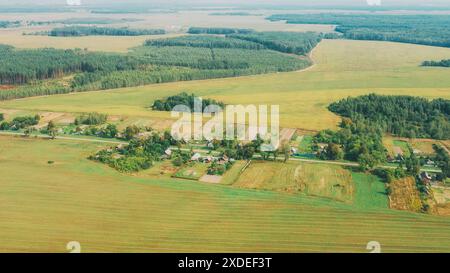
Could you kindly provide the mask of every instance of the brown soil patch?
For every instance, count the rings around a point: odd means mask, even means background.
[[[222,176],[212,175],[204,175],[198,180],[201,182],[208,183],[217,184],[221,182]]]

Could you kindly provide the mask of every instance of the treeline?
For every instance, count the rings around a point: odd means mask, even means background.
[[[286,53],[304,55],[308,53],[320,42],[322,38],[321,34],[313,32],[299,33],[301,32],[254,32],[256,33],[242,34],[233,34],[228,36],[228,37],[254,42],[260,44],[269,49]]]
[[[211,16],[255,16],[255,14],[253,14],[246,12],[216,12],[208,14]]]
[[[94,27],[74,26],[69,27],[56,28],[48,32],[48,36],[61,37],[69,37],[88,36],[93,35],[116,36],[131,36],[154,35],[160,35],[165,34],[165,30],[161,29],[137,29],[123,28],[101,27]]]
[[[189,94],[185,92],[176,95],[167,97],[167,98],[155,100],[152,106],[152,110],[163,111],[171,111],[175,106],[182,105],[189,107],[191,112],[198,110],[195,107],[195,100],[199,98],[193,94]],[[214,105],[220,106],[222,109],[226,106],[224,103],[212,99],[202,98],[202,103],[200,111],[204,111],[207,106]]]
[[[4,28],[17,27],[21,25],[21,21],[0,21],[0,28]]]
[[[239,34],[246,34],[254,32],[254,30],[250,29],[230,28],[217,28],[197,27],[190,27],[188,31],[189,34],[214,34],[218,35]]]
[[[445,59],[447,60],[435,61],[424,61],[422,64],[422,66],[426,66],[443,67],[450,67],[450,59]]]
[[[265,46],[254,42],[237,39],[233,38],[216,36],[196,35],[197,36],[184,36],[172,38],[162,39],[155,39],[147,40],[145,43],[146,46],[155,46],[159,47],[172,46],[199,47],[208,48],[238,48],[256,50],[264,49]]]
[[[289,24],[320,24],[337,25],[336,31],[342,33],[345,38],[359,40],[373,40],[388,41],[417,44],[446,47],[450,47],[450,17],[446,15],[383,15],[355,14],[351,15],[345,14],[280,14],[278,15],[273,15],[267,18],[272,21],[286,20]]]
[[[146,43],[147,46],[157,46],[161,47],[166,46],[182,46],[193,47],[216,48],[238,48],[255,50],[268,49],[285,53],[303,55],[308,53],[322,40],[322,34],[311,32],[302,33],[296,32],[253,32],[246,34],[230,34],[223,37],[201,35],[197,36],[186,36],[166,39],[148,40]]]
[[[349,118],[354,122],[362,122],[371,124],[372,127],[391,134],[403,137],[416,138],[450,139],[450,100],[441,99],[437,99],[430,101],[424,98],[407,96],[384,96],[373,94],[369,95],[344,99],[338,102],[333,103],[327,108],[332,112],[345,117]]]

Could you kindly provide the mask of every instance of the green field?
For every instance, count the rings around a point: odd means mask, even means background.
[[[450,219],[446,218],[389,210],[381,208],[372,209],[303,195],[241,189],[219,185],[213,185],[167,178],[153,179],[121,174],[106,166],[87,160],[86,157],[103,146],[85,142],[54,141],[31,139],[0,137],[0,174],[2,172],[0,198],[3,207],[0,213],[0,243],[2,251],[13,251],[66,252],[65,245],[70,241],[80,241],[83,252],[212,252],[248,252],[310,251],[341,252],[347,251],[366,252],[366,243],[375,239],[380,242],[384,252],[450,252]],[[366,188],[364,195],[370,195],[374,188]]]
[[[314,51],[312,55],[316,65],[304,72],[279,73],[236,78],[172,83],[96,92],[92,92],[0,102],[0,108],[24,109],[69,112],[79,112],[96,111],[115,115],[154,118],[170,118],[170,113],[150,111],[148,107],[156,99],[186,91],[220,100],[228,104],[280,104],[280,120],[282,126],[316,130],[335,127],[339,118],[327,110],[326,106],[332,102],[348,96],[356,96],[373,92],[381,94],[403,94],[434,98],[438,97],[450,98],[450,81],[447,68],[432,68],[419,66],[423,60],[438,60],[450,56],[450,49],[406,44],[383,42],[336,40],[324,40]]]

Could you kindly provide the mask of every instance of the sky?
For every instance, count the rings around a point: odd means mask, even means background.
[[[275,5],[279,6],[284,5],[295,5],[318,6],[326,5],[337,6],[352,6],[367,5],[367,2],[377,2],[381,1],[381,5],[392,6],[409,6],[413,5],[418,6],[438,6],[443,5],[450,6],[450,0],[244,0],[246,1],[240,0],[0,0],[0,5],[17,6],[29,5],[33,6],[40,5],[67,5],[67,3],[74,5],[78,5],[80,2],[84,5],[107,6],[113,4],[124,4],[128,5],[137,4],[154,5],[163,4],[164,6],[173,5],[187,5],[204,6],[211,5],[234,6],[241,5],[243,2],[246,5],[252,4],[267,5]]]

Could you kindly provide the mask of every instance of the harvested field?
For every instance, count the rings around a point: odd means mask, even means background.
[[[393,181],[390,184],[390,189],[391,193],[389,195],[389,200],[390,208],[400,210],[404,210],[416,212],[420,212],[422,208],[422,203],[420,198],[418,189],[417,188],[415,179],[412,177],[405,178]]]
[[[241,175],[234,186],[244,188],[261,189],[288,192],[301,192],[313,196],[325,197],[341,201],[351,202],[353,199],[353,191],[354,191],[351,174],[350,172],[337,166],[327,166],[325,169],[323,166],[314,164],[286,163],[253,162]]]
[[[0,252],[66,252],[65,247],[68,241],[76,240],[82,242],[83,252],[316,252],[366,252],[366,243],[375,239],[383,245],[383,252],[450,252],[450,247],[448,231],[450,223],[449,217],[424,215],[381,208],[367,208],[304,195],[279,193],[270,191],[259,191],[222,186],[214,186],[201,183],[163,177],[156,179],[122,174],[104,165],[89,161],[86,157],[99,149],[105,148],[105,144],[57,140],[53,141],[6,137],[0,137],[0,173],[9,173],[1,178],[0,198],[3,208],[0,212]],[[48,165],[47,160],[53,160],[56,164]],[[376,189],[372,187],[370,194],[376,194]],[[367,200],[367,194],[359,199]],[[364,186],[368,182],[360,180]],[[41,223],[37,230],[36,223]]]

